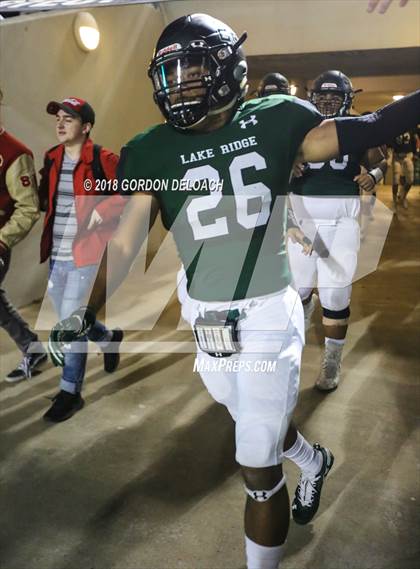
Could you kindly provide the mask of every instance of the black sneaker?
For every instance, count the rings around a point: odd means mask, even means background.
[[[317,443],[313,445],[314,450],[321,452],[323,459],[323,464],[318,474],[312,477],[302,474],[295,492],[295,497],[292,504],[292,513],[294,521],[300,525],[304,525],[310,522],[313,518],[318,510],[323,482],[333,465],[334,457],[331,451],[327,448],[323,447]]]
[[[84,401],[82,398],[80,393],[74,394],[61,390],[52,400],[53,404],[43,416],[45,420],[53,422],[61,422],[70,418],[79,410],[84,406]]]
[[[47,361],[48,357],[46,353],[42,352],[43,353],[30,353],[24,356],[22,360],[15,369],[10,372],[5,378],[5,382],[13,383],[17,382],[23,379],[29,379],[32,377],[32,373],[38,366]]]
[[[119,351],[120,345],[123,339],[124,334],[122,330],[118,328],[112,330],[112,337],[110,341],[110,346],[104,349],[104,370],[108,373],[112,373],[117,369],[120,362],[120,356]]]

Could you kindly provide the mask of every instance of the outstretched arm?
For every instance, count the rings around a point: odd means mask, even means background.
[[[299,149],[295,162],[324,162],[336,157],[340,154],[339,149],[339,144],[336,125],[333,119],[323,120],[317,127],[310,130],[304,139],[302,144]]]
[[[329,160],[340,155],[355,154],[380,145],[386,143],[397,135],[410,129],[420,122],[420,90],[405,97],[370,114],[356,117],[343,117],[326,120],[308,132],[301,145],[296,160],[304,162],[320,162]]]

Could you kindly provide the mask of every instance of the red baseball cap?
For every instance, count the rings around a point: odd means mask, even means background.
[[[95,120],[95,113],[92,107],[85,100],[74,97],[65,98],[62,102],[50,101],[46,108],[48,114],[56,115],[60,109],[75,117],[79,117],[83,123],[91,123],[93,127]]]

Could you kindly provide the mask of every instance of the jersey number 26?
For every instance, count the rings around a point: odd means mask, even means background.
[[[230,180],[233,189],[236,208],[236,219],[239,225],[248,230],[266,224],[270,215],[271,191],[266,185],[260,182],[252,184],[244,184],[241,171],[248,168],[254,168],[258,170],[266,169],[266,160],[255,151],[234,157],[229,167]],[[229,231],[229,219],[225,216],[216,218],[213,223],[203,224],[199,218],[199,214],[216,208],[224,196],[222,192],[218,191],[206,196],[199,197],[192,199],[186,209],[187,217],[192,229],[195,240],[200,240],[227,235]],[[185,180],[209,180],[220,182],[219,172],[212,166],[204,165],[187,170],[184,177]],[[260,210],[255,213],[248,213],[248,204],[250,199],[260,198],[261,202]]]

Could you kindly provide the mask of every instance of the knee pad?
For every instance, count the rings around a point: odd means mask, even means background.
[[[328,326],[338,326],[342,325],[344,326],[348,324],[348,320],[350,316],[350,308],[348,307],[344,309],[336,311],[337,310],[330,310],[323,307],[323,324]]]
[[[245,486],[244,487],[247,494],[254,500],[258,502],[264,502],[268,500],[280,490],[286,483],[286,475],[283,475],[282,479],[278,483],[275,487],[270,490],[251,490]]]
[[[331,310],[324,308],[323,309],[323,316],[326,318],[336,320],[346,319],[350,317],[350,307],[346,307],[345,309],[341,310]]]

